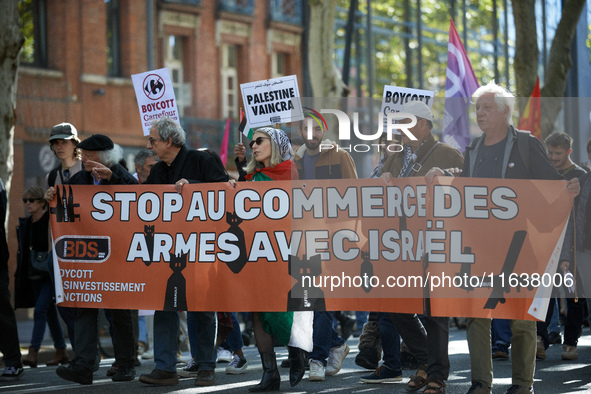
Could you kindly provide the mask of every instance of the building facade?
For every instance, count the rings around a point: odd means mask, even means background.
[[[45,175],[59,163],[47,143],[52,126],[62,122],[70,122],[78,129],[80,140],[97,133],[108,135],[123,148],[125,160],[132,174],[135,153],[146,146],[131,75],[165,67],[169,69],[189,147],[206,147],[219,152],[226,119],[233,121],[229,152],[237,141],[239,109],[242,101],[239,87],[241,83],[295,74],[301,79],[302,3],[294,0],[175,0],[19,0],[19,7],[23,31],[27,39],[19,67],[17,99],[17,118],[14,140],[14,169],[10,199],[9,244],[11,255],[16,256],[17,245],[15,231],[19,216],[26,216],[21,197],[27,187],[44,184]],[[14,256],[9,262],[13,273],[16,263]]]

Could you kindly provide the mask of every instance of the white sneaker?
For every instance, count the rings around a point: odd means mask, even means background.
[[[242,357],[238,355],[234,355],[233,359],[226,368],[226,374],[242,374],[248,366],[246,358]]]
[[[311,359],[309,363],[310,368],[309,375],[309,380],[312,381],[324,381],[325,379],[325,367],[320,361]]]
[[[232,352],[230,352],[230,351],[220,347],[218,350],[217,357],[217,362],[220,363],[228,363],[232,361],[233,357]]]
[[[350,349],[346,343],[344,343],[340,346],[336,347],[330,349],[329,354],[328,361],[326,369],[326,375],[331,376],[336,374],[340,371],[343,362],[350,350]]]
[[[198,365],[192,358],[184,368],[177,368],[177,374],[179,377],[190,378],[196,378],[198,374]]]
[[[146,360],[147,359],[152,359],[154,358],[154,354],[153,349],[149,349],[148,351],[144,352],[141,356],[141,358]]]

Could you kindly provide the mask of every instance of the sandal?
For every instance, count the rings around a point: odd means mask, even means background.
[[[419,370],[416,375],[411,375],[408,383],[406,387],[406,391],[412,392],[417,391],[424,387],[427,383],[427,379],[419,375],[419,372],[422,371],[426,373],[427,372],[423,370]],[[414,386],[409,385],[412,381],[414,384]]]
[[[427,378],[426,383],[426,389],[425,387],[424,393],[431,394],[443,394],[447,393],[445,388],[446,386],[445,382],[441,379],[435,378]]]

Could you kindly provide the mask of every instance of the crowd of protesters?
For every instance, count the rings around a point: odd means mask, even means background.
[[[21,357],[14,314],[8,291],[7,263],[8,253],[3,225],[0,237],[0,332],[0,347],[5,365],[0,381],[16,381],[23,375],[23,366],[37,367],[39,349],[48,324],[56,354],[46,365],[59,365],[55,371],[62,379],[91,385],[100,360],[97,344],[98,309],[66,308],[55,304],[48,205],[55,197],[57,185],[170,184],[180,193],[186,184],[211,182],[268,181],[303,179],[356,179],[358,175],[354,160],[346,151],[335,149],[319,149],[334,144],[324,137],[328,128],[321,122],[312,122],[312,133],[304,133],[304,121],[291,138],[282,129],[266,127],[255,130],[250,145],[252,152],[248,160],[245,145],[237,144],[234,151],[239,178],[232,179],[217,154],[206,149],[194,150],[187,148],[185,131],[172,119],[165,117],[153,122],[147,140],[147,149],[137,154],[133,176],[122,164],[121,150],[108,136],[96,134],[81,141],[73,124],[61,122],[52,129],[48,144],[61,163],[47,175],[44,187],[29,187],[22,196],[29,217],[19,221],[15,308],[34,308],[34,326],[28,354]],[[415,122],[409,130],[418,140],[402,137],[403,151],[393,154],[385,153],[368,177],[377,178],[423,177],[428,184],[440,176],[516,179],[566,179],[566,190],[575,195],[575,215],[579,220],[568,225],[558,269],[567,273],[577,251],[580,262],[591,259],[591,226],[586,219],[591,183],[588,171],[570,160],[572,140],[566,133],[555,133],[546,140],[548,153],[536,138],[512,126],[515,97],[501,86],[489,82],[474,93],[476,120],[482,134],[463,153],[437,140],[432,132],[434,117],[429,107],[420,101],[406,102],[401,111],[413,115]],[[471,364],[471,386],[467,394],[491,394],[493,378],[493,358],[508,358],[511,347],[512,383],[505,393],[515,394],[533,393],[536,359],[544,359],[549,343],[561,343],[560,329],[552,329],[560,311],[565,317],[563,360],[574,360],[586,303],[564,294],[563,289],[555,289],[545,321],[494,320],[479,318],[468,318],[466,325]],[[215,386],[215,365],[221,358],[229,363],[225,373],[240,374],[249,366],[242,350],[244,343],[236,313],[167,311],[154,312],[144,348],[150,344],[155,366],[152,372],[139,377],[140,382],[151,385],[176,385],[181,377],[194,377],[196,386]],[[253,392],[279,390],[281,381],[274,347],[284,345],[288,348],[289,384],[295,386],[308,374],[309,381],[324,381],[327,376],[336,375],[349,351],[345,326],[350,328],[347,314],[340,311],[290,312],[267,312],[253,311],[242,318],[253,331],[264,371],[260,383],[248,389]],[[364,384],[402,381],[401,339],[413,359],[416,370],[408,382],[406,390],[430,393],[445,393],[451,366],[448,357],[449,319],[424,315],[393,313],[370,313],[369,320],[363,325],[356,364],[375,371],[360,379]],[[138,334],[144,321],[135,310],[109,310],[115,361],[108,374],[114,382],[134,380],[138,357]],[[192,360],[184,367],[178,368],[179,337],[185,315]],[[58,315],[65,322],[74,357],[70,360]],[[1,219],[6,217],[6,198],[2,183],[0,199]],[[582,270],[577,271],[581,300],[585,289]],[[334,327],[335,316],[341,321],[341,337]],[[299,326],[300,337],[292,336],[293,326]]]

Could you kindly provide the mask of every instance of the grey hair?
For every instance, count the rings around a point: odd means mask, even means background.
[[[505,107],[508,109],[508,112],[506,120],[509,125],[513,125],[513,118],[512,120],[516,100],[514,95],[506,89],[496,84],[493,80],[487,84],[480,87],[474,92],[473,97],[474,103],[482,96],[486,94],[493,94],[496,103],[499,111],[503,111]]]
[[[118,144],[114,144],[114,148],[110,150],[97,151],[96,153],[98,157],[98,161],[105,166],[110,168],[119,162],[123,156],[122,148]]]
[[[152,122],[151,127],[155,127],[159,134],[160,138],[164,141],[167,141],[170,137],[173,146],[180,147],[184,146],[186,142],[186,133],[178,123],[169,117],[162,117]]]
[[[141,166],[145,165],[145,160],[149,157],[154,157],[153,152],[147,149],[141,149],[136,155],[134,159],[134,164]]]

